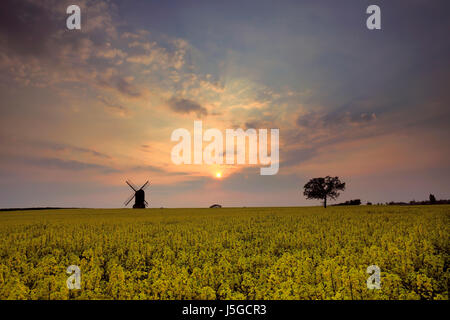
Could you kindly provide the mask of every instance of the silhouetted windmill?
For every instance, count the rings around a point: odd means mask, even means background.
[[[145,194],[144,189],[149,185],[149,181],[146,182],[142,187],[138,189],[135,184],[134,185],[131,181],[127,180],[126,182],[133,190],[134,192],[124,203],[126,207],[134,197],[135,201],[135,204],[134,202],[133,208],[145,208],[148,206],[148,202],[145,199]]]

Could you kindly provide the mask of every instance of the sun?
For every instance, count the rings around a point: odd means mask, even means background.
[[[216,174],[216,178],[220,178],[219,179],[222,177],[222,173],[221,172],[217,172]]]

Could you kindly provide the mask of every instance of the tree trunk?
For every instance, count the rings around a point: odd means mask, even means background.
[[[324,208],[328,207],[327,206],[327,197],[325,197],[324,200]]]

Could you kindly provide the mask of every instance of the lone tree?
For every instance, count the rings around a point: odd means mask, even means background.
[[[339,190],[345,190],[345,182],[341,182],[338,177],[333,177],[327,176],[324,178],[322,177],[318,178],[314,178],[304,185],[304,195],[309,199],[319,199],[323,200],[324,208],[326,208],[327,204],[327,198],[335,200],[339,195]]]
[[[435,204],[436,203],[436,199],[434,195],[432,194],[430,194],[429,197],[429,201],[431,204]]]

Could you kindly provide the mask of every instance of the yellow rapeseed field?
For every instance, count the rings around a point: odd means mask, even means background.
[[[449,271],[449,232],[450,206],[375,206],[288,208],[159,209],[134,210],[130,209],[89,209],[0,212],[0,299],[448,299]],[[80,266],[81,274],[81,290],[68,290],[66,283],[69,276],[66,271],[70,265]],[[381,269],[381,289],[368,289],[366,268],[375,264]]]

